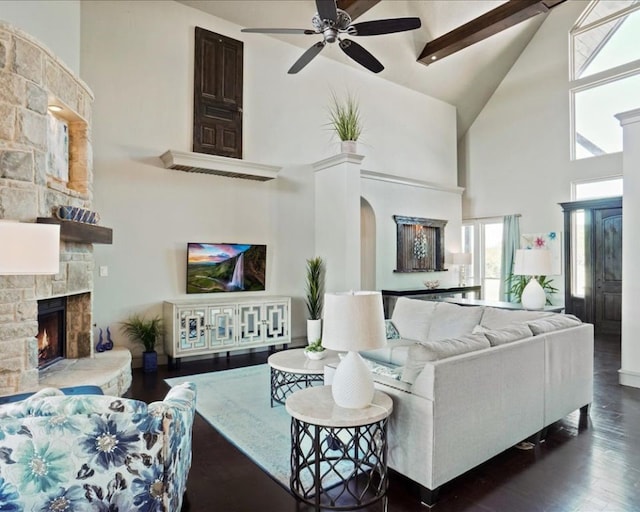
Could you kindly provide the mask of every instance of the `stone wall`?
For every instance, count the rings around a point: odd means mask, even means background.
[[[92,209],[91,113],[93,96],[89,88],[47,49],[24,32],[0,21],[0,218],[34,223],[37,217],[51,217],[58,206],[69,205]],[[73,357],[93,356],[92,328],[93,249],[91,244],[71,243],[62,239],[60,272],[53,276],[0,276],[0,394],[32,390],[38,388],[37,349],[37,299],[66,295],[72,296],[73,325],[79,331],[68,337],[67,353]],[[62,183],[47,172],[47,155],[48,149],[47,124],[48,106],[54,104],[63,108],[57,115],[67,121],[69,128],[69,182]]]

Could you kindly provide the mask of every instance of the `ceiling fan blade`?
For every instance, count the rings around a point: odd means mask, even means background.
[[[301,29],[279,28],[245,28],[240,30],[241,32],[250,33],[278,34],[305,34],[307,35],[318,34],[314,31],[309,29]]]
[[[404,18],[399,18],[376,20],[352,24],[349,28],[349,34],[352,35],[363,36],[387,34],[417,29],[421,27],[421,22],[419,17],[406,17]],[[351,30],[355,28],[355,32]]]
[[[363,47],[354,41],[344,39],[339,42],[340,48],[351,58],[374,73],[379,73],[385,68],[374,56]]]
[[[298,72],[306,66],[313,58],[317,56],[324,47],[326,43],[324,41],[320,41],[308,49],[294,64],[288,71],[289,74],[294,74]]]
[[[337,21],[337,9],[335,0],[315,0],[319,17],[322,20],[329,19],[327,20]]]

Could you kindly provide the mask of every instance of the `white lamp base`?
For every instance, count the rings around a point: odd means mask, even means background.
[[[531,277],[528,283],[523,290],[521,298],[522,306],[528,310],[539,310],[543,309],[546,303],[546,296],[542,287],[535,277]]]
[[[359,354],[353,351],[349,351],[339,364],[335,372],[332,383],[332,393],[335,403],[339,406],[344,408],[357,409],[366,407],[371,404],[375,390],[372,376],[370,371]]]

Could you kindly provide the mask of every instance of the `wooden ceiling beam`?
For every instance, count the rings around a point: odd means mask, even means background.
[[[337,0],[336,4],[338,8],[347,12],[350,16],[352,20],[354,20],[362,15],[376,5],[381,0]]]
[[[515,25],[541,13],[546,13],[552,8],[567,0],[511,0],[494,9],[447,33],[427,43],[417,61],[428,65]]]

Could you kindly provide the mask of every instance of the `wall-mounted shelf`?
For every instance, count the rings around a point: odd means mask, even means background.
[[[37,217],[37,223],[56,224],[60,225],[60,236],[61,240],[70,242],[85,243],[112,244],[112,237],[113,231],[111,228],[90,224],[65,220],[61,220],[51,217]]]
[[[281,167],[249,162],[250,161],[207,154],[169,150],[160,156],[165,168],[183,171],[210,174],[221,176],[246,179],[258,181],[268,181],[276,178]]]

